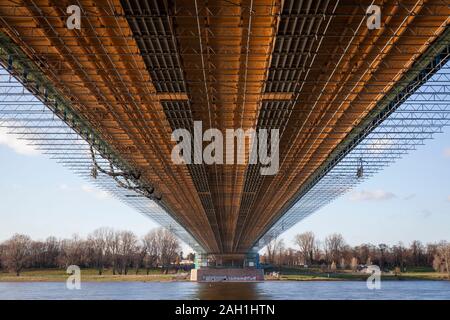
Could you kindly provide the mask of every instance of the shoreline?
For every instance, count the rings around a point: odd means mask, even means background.
[[[351,273],[341,272],[343,273],[330,273],[288,274],[281,275],[279,279],[268,277],[266,277],[266,281],[366,281],[370,276],[369,274]],[[381,279],[385,281],[450,281],[446,273],[426,272],[406,272],[399,274],[382,274]]]
[[[166,282],[189,281],[189,273],[187,272],[167,274],[162,273],[160,270],[152,270],[148,275],[145,270],[141,270],[137,275],[133,269],[126,275],[113,275],[110,270],[105,270],[101,276],[96,269],[81,269],[81,279],[85,282]],[[32,270],[24,270],[18,277],[14,273],[0,272],[0,283],[3,282],[65,282],[70,275],[63,269],[36,269]]]
[[[141,272],[136,275],[134,272],[126,275],[114,275],[108,270],[99,276],[97,271],[92,269],[81,269],[81,278],[83,282],[190,282],[190,273],[188,272],[165,274],[153,271],[147,275],[146,272]],[[272,282],[297,281],[366,281],[369,276],[368,274],[362,274],[345,272],[335,273],[300,273],[283,274],[278,278],[266,275],[264,281]],[[12,273],[0,272],[0,283],[27,282],[65,282],[70,275],[65,273],[65,270],[59,269],[44,269],[40,270],[24,270],[19,277]],[[390,281],[449,281],[448,275],[444,273],[428,272],[410,272],[397,275],[389,274],[385,274],[381,276],[381,280]]]

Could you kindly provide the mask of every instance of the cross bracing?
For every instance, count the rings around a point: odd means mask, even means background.
[[[436,134],[442,133],[444,129],[450,125],[450,57],[450,47],[446,46],[433,60],[409,86],[415,88],[399,94],[399,101],[395,100],[387,108],[389,113],[375,125],[364,128],[364,136],[357,138],[346,152],[332,165],[323,169],[324,170],[311,185],[288,210],[270,229],[261,240],[259,245],[266,243],[302,220],[388,166],[422,145]],[[361,177],[357,174],[359,168],[364,168]]]
[[[38,130],[32,120],[41,119],[40,131],[22,132],[22,137],[42,148],[51,147],[66,155],[52,155],[74,170],[87,174],[92,170],[92,159],[79,159],[72,149],[83,139],[95,147],[99,167],[111,175],[110,163],[126,187],[136,190],[140,197],[129,199],[155,201],[208,252],[240,253],[249,251],[266,233],[277,233],[299,220],[301,208],[292,213],[293,206],[321,188],[332,172],[338,190],[328,190],[334,196],[350,185],[347,176],[362,165],[364,179],[398,158],[442,129],[442,116],[446,103],[448,86],[445,67],[431,79],[424,72],[431,60],[423,63],[425,57],[438,57],[446,40],[450,10],[447,2],[439,0],[371,1],[330,0],[204,1],[77,0],[70,4],[81,6],[82,29],[70,31],[66,26],[66,1],[32,0],[28,1],[0,1],[0,26],[4,68],[26,85],[31,95],[41,95],[40,101],[48,107],[48,118],[22,101],[4,101],[4,117],[28,116],[30,129]],[[275,176],[261,176],[259,164],[211,165],[175,165],[170,158],[173,143],[169,134],[176,128],[190,129],[195,121],[202,121],[204,129],[280,129],[280,170]],[[372,4],[381,7],[381,29],[368,30],[366,8]],[[434,86],[412,99],[409,94],[416,92],[419,82],[411,86],[417,74]],[[55,125],[50,118],[52,114],[70,126],[77,123],[76,132],[66,133],[63,124]],[[33,71],[42,80],[37,82],[22,69],[16,69],[19,63],[34,66]],[[402,106],[388,112],[382,112],[395,98]],[[20,130],[21,123],[10,122],[10,130]],[[56,95],[61,103],[57,108],[44,97],[52,101]],[[365,158],[352,153],[354,149],[366,153]],[[71,109],[70,118],[63,115],[66,107]],[[17,94],[10,90],[7,94],[13,99]]]
[[[17,139],[25,141],[29,146],[59,163],[90,183],[94,183],[98,187],[120,201],[129,205],[144,215],[149,217],[155,222],[171,231],[187,244],[199,252],[205,251],[190,234],[174,219],[168,213],[167,209],[158,201],[154,201],[135,192],[117,186],[117,182],[108,176],[100,174],[94,181],[91,176],[92,164],[91,141],[84,140],[77,132],[61,119],[33,94],[29,91],[4,68],[0,66],[0,128],[6,130],[8,134],[13,134]],[[95,155],[97,163],[101,166],[108,168],[111,162],[97,153]]]

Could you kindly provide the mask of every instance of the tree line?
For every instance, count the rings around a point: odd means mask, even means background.
[[[0,244],[0,269],[11,271],[19,275],[26,268],[66,268],[70,265],[77,265],[83,268],[95,268],[100,276],[106,268],[111,270],[113,274],[128,274],[131,270],[137,274],[143,268],[148,274],[151,269],[159,268],[163,272],[167,273],[170,267],[177,266],[183,258],[179,240],[169,231],[162,228],[154,229],[141,238],[132,232],[100,227],[84,239],[76,235],[69,239],[60,239],[49,237],[43,241],[34,241],[28,235],[17,234]],[[398,269],[403,272],[412,268],[431,267],[436,271],[450,273],[450,243],[445,241],[425,245],[415,239],[408,247],[401,243],[391,246],[381,243],[377,245],[363,244],[356,246],[348,245],[341,234],[331,234],[321,241],[311,231],[294,236],[295,248],[287,247],[283,239],[270,239],[266,246],[265,252],[261,257],[262,262],[276,266],[315,266],[329,270],[344,269],[356,270],[358,266],[376,264],[383,270],[391,270]],[[194,261],[194,254],[190,253],[186,258]]]
[[[113,274],[128,274],[131,269],[138,275],[139,269],[145,268],[148,275],[150,269],[158,268],[167,273],[171,266],[180,262],[183,257],[179,240],[168,230],[160,228],[151,231],[141,238],[130,231],[115,230],[108,228],[99,228],[90,234],[84,239],[76,235],[69,239],[58,240],[54,237],[49,237],[44,241],[34,241],[28,235],[17,234],[0,244],[0,269],[12,271],[18,276],[25,268],[66,268],[70,265],[77,265],[81,267],[97,269],[100,276],[106,268],[111,269]]]
[[[425,245],[419,241],[412,241],[410,245],[406,246],[401,242],[395,245],[390,246],[383,243],[377,245],[369,244],[363,244],[356,246],[351,246],[346,243],[342,235],[337,233],[329,235],[322,242],[311,232],[306,232],[296,235],[294,239],[295,248],[286,247],[284,240],[275,238],[268,241],[265,252],[261,259],[265,262],[277,266],[297,266],[302,265],[326,267],[333,269],[352,269],[356,270],[359,265],[367,265],[376,264],[383,270],[392,270],[397,268],[401,271],[405,271],[409,268],[427,267],[431,267],[436,271],[450,273],[450,243],[446,241],[442,241],[437,243],[430,243]]]

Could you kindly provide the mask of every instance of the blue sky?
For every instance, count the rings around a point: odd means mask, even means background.
[[[16,233],[25,233],[36,239],[42,239],[50,235],[58,237],[69,237],[76,232],[83,237],[98,227],[106,226],[118,229],[128,229],[139,235],[143,235],[156,226],[152,221],[97,188],[47,156],[38,154],[10,136],[6,136],[4,132],[0,130],[0,241]]]
[[[292,237],[298,232],[313,231],[320,239],[333,232],[341,233],[349,244],[354,245],[367,242],[394,244],[401,241],[407,244],[416,238],[426,243],[445,239],[450,240],[450,129],[447,133],[436,135],[434,140],[427,141],[425,145],[408,155],[349,193],[302,221],[283,235],[287,245],[293,246]],[[15,233],[25,233],[36,239],[43,239],[50,235],[58,237],[69,237],[75,233],[85,236],[96,228],[104,226],[130,230],[141,236],[156,226],[151,220],[97,189],[56,162],[31,150],[0,128],[0,241],[8,238]]]

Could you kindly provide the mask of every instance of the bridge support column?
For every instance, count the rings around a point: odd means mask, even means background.
[[[191,281],[213,282],[216,281],[232,281],[236,282],[247,281],[264,281],[264,272],[259,263],[259,257],[258,253],[252,252],[245,254],[196,254],[195,268],[191,270]]]

